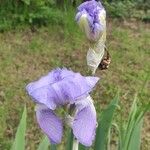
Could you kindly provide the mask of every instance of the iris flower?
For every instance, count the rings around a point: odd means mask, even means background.
[[[82,3],[77,9],[76,20],[78,23],[80,27],[85,33],[88,39],[92,41],[97,41],[100,37],[102,33],[106,26],[105,17],[106,19],[106,13],[104,8],[101,3],[94,0],[93,0]]]
[[[93,140],[95,136],[96,122],[96,113],[95,108],[93,104],[93,101],[89,94],[92,90],[99,79],[98,77],[94,77],[88,76],[86,77],[65,68],[58,68],[53,70],[46,75],[42,77],[37,81],[32,82],[27,85],[26,90],[33,100],[33,101],[37,103],[36,112],[37,121],[40,127],[43,131],[48,137],[52,143],[56,144],[60,143],[62,138],[63,132],[63,119],[62,119],[56,115],[55,110],[57,108],[62,107],[65,105],[75,105],[75,113],[73,114],[71,126],[74,135],[77,140],[81,143],[86,146],[91,146]]]
[[[92,48],[90,47],[87,53],[87,64],[89,68],[92,72],[92,74],[95,74],[95,72],[103,58],[105,49],[106,33],[106,12],[104,8],[101,3],[94,0],[93,0],[82,3],[77,9],[76,20],[80,27],[85,33],[88,40],[92,41]]]

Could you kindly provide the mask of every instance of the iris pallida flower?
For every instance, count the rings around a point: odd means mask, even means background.
[[[76,20],[80,27],[85,33],[87,38],[91,41],[97,41],[99,39],[106,27],[106,23],[105,19],[106,17],[106,13],[104,8],[101,3],[94,0],[93,0],[82,3],[77,9]]]
[[[42,77],[38,80],[30,83],[27,85],[26,89],[28,93],[36,104],[37,104],[36,109],[36,113],[37,121],[40,127],[43,131],[48,137],[52,143],[56,144],[60,143],[63,135],[63,127],[64,123],[62,118],[58,117],[55,111],[57,108],[71,105],[75,107],[75,112],[72,117],[71,123],[70,123],[75,137],[79,142],[86,146],[91,146],[93,140],[95,136],[96,122],[96,113],[95,108],[93,104],[93,101],[89,94],[93,89],[99,79],[98,77],[94,77],[88,76],[86,77],[65,68],[58,68],[53,70],[46,75]]]
[[[87,53],[87,64],[89,68],[92,72],[92,74],[95,74],[95,72],[103,58],[105,50],[106,32],[106,12],[104,8],[101,3],[94,0],[93,0],[82,3],[77,9],[76,20],[79,26],[85,34],[88,40],[92,41],[91,47],[89,49]]]

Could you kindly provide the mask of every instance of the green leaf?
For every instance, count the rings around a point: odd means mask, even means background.
[[[122,140],[124,132],[122,125],[121,123],[121,128],[119,128],[119,127],[116,123],[112,123],[113,127],[115,128],[117,133],[118,133],[118,143],[117,150],[123,150],[121,149],[123,140]],[[109,142],[109,144],[110,144],[110,143]],[[109,149],[110,149],[110,148],[109,147]]]
[[[118,103],[118,96],[116,96],[109,105],[102,113],[100,118],[99,125],[97,129],[96,136],[95,145],[94,149],[97,150],[106,150],[107,142],[108,134],[111,127],[113,115],[117,106],[119,105],[117,105]]]
[[[66,150],[72,150],[73,144],[73,138],[74,140],[73,136],[74,138],[72,130],[68,130],[67,139]]]
[[[143,118],[145,114],[148,110],[150,106],[150,103],[147,105],[143,107],[137,107],[137,97],[135,97],[134,101],[131,108],[128,122],[127,123],[126,132],[124,133],[126,133],[122,142],[123,144],[122,148],[120,149],[123,150],[132,150],[133,148],[139,150],[140,150],[140,138],[141,130],[142,126]]]
[[[123,145],[122,149],[124,150],[128,149],[129,144],[132,136],[132,133],[134,129],[136,126],[137,118],[140,122],[141,118],[142,117],[140,117],[142,113],[140,112],[138,115],[137,100],[137,94],[134,99],[133,104],[132,104],[130,112],[129,117],[127,124],[126,130],[125,134],[126,133],[123,140],[124,142],[123,141]]]
[[[81,144],[79,144],[79,150],[87,150],[90,149]]]
[[[137,150],[140,150],[141,138],[141,130],[143,122],[143,118],[134,128],[132,134],[130,138],[130,141],[128,146],[128,150],[135,150],[133,149]]]
[[[26,118],[27,114],[26,107],[25,105],[21,120],[20,121],[17,131],[15,138],[15,140],[12,146],[11,150],[25,150],[25,139],[26,125]]]
[[[137,100],[137,95],[136,95],[132,105],[131,108],[128,121],[127,123],[126,132],[124,133],[126,133],[123,140],[124,142],[123,141],[123,145],[122,149],[125,150],[127,149],[129,143],[133,128],[134,128],[135,123],[136,119],[135,119],[137,111],[137,102],[136,104]]]
[[[50,149],[51,150],[57,150],[56,145],[55,144],[51,144]]]
[[[26,5],[30,5],[30,0],[22,0],[22,3],[23,1]]]
[[[48,136],[45,136],[40,143],[38,149],[36,150],[48,150],[49,144],[50,146],[49,139],[46,137]]]

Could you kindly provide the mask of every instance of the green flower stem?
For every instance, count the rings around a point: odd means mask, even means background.
[[[79,144],[79,142],[74,138],[73,142],[73,146],[72,150],[78,150]]]

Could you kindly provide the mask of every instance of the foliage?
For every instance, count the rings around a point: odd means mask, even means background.
[[[122,126],[120,131],[119,131],[121,139],[120,137],[119,141],[120,139],[120,145],[118,146],[118,150],[134,150],[132,149],[140,150],[141,138],[140,140],[141,135],[141,131],[143,122],[143,120],[145,113],[149,111],[150,107],[150,103],[149,102],[146,106],[142,107],[138,107],[137,104],[137,97],[135,97],[135,98],[132,105],[129,116],[128,120],[126,124],[125,128],[124,130]]]
[[[150,8],[150,1],[148,0],[134,0],[135,3],[136,1],[136,5],[137,9],[141,9],[145,11],[146,13]]]
[[[0,31],[4,31],[9,30],[13,28],[15,28],[19,25],[27,25],[34,26],[36,25],[41,26],[45,25],[54,24],[62,25],[65,23],[63,18],[65,17],[65,12],[69,14],[71,9],[73,10],[84,0],[1,0],[0,11]],[[150,5],[148,0],[104,0],[103,2],[105,7],[108,14],[108,16],[118,18],[128,18],[133,17],[149,21],[149,7]]]
[[[44,150],[48,149],[48,148],[50,144],[48,139],[46,135],[41,141],[37,149],[38,150]]]
[[[26,113],[26,107],[24,107],[24,109],[21,120],[20,119],[20,123],[17,130],[14,142],[12,146],[11,150],[25,150],[25,140],[26,126],[26,119],[27,113],[26,115],[27,111]]]
[[[24,24],[33,25],[37,25],[39,26],[51,24],[58,24],[62,25],[63,23],[63,17],[62,12],[58,9],[56,9],[56,6],[54,1],[50,0],[27,0],[11,1],[9,2],[2,0],[0,8],[0,16],[1,20],[0,25],[0,31],[4,31],[9,29],[11,28],[15,28],[17,24],[18,25],[26,25]]]
[[[108,16],[115,18],[120,18],[124,19],[129,18],[134,18],[139,19],[145,21],[145,20],[149,21],[150,11],[149,13],[150,2],[147,0],[122,0],[124,1],[118,0],[105,0],[104,3],[105,6],[108,13]]]
[[[132,17],[133,12],[134,14],[135,8],[135,2],[127,1],[113,1],[110,3],[107,1],[105,1],[104,4],[106,8],[107,11],[108,9],[108,16],[112,17],[123,18],[128,18]]]
[[[98,126],[96,134],[95,147],[94,149],[97,150],[102,149],[100,150],[105,150],[107,146],[108,139],[108,135],[111,128],[113,117],[116,107],[117,109],[118,101],[118,94],[114,99],[102,113],[100,117],[99,126]]]

